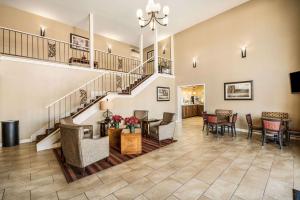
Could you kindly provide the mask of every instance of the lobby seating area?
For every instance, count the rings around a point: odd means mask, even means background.
[[[300,0],[167,0],[98,1],[9,0],[1,0],[0,7],[0,200],[300,200],[300,61],[299,57],[300,43]]]

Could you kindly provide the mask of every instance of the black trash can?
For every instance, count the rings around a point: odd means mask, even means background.
[[[9,120],[7,121],[3,121],[1,122],[2,130],[2,146],[4,147],[8,147],[15,146],[19,144],[19,121],[17,120]]]

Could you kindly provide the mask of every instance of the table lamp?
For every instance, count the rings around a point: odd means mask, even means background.
[[[105,110],[105,112],[103,114],[105,117],[106,115],[105,122],[108,123],[110,122],[110,119],[109,114],[112,113],[108,110],[111,110],[113,107],[113,103],[107,99],[106,101],[100,101],[100,110]]]

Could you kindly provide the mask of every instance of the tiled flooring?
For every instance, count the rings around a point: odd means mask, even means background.
[[[260,141],[258,136],[252,141],[248,141],[245,134],[239,133],[237,137],[233,138],[227,135],[218,139],[212,135],[207,136],[202,133],[201,118],[190,118],[177,125],[177,134],[178,142],[122,164],[72,183],[67,184],[52,151],[47,151],[36,153],[34,144],[25,144],[12,148],[0,148],[0,199],[23,200],[30,199],[34,200],[39,199],[72,199],[76,200],[95,199],[115,200],[119,199],[156,200],[162,199],[175,200],[181,199],[220,200],[230,199],[235,200],[260,199],[271,200],[285,200],[292,199],[292,188],[300,189],[300,148],[299,144],[294,143],[280,151],[275,144],[267,144],[263,149],[260,145]]]

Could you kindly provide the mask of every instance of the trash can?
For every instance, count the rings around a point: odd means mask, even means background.
[[[4,147],[8,147],[15,146],[19,144],[19,121],[17,120],[9,120],[7,121],[3,121],[1,122],[2,130],[2,146]]]

